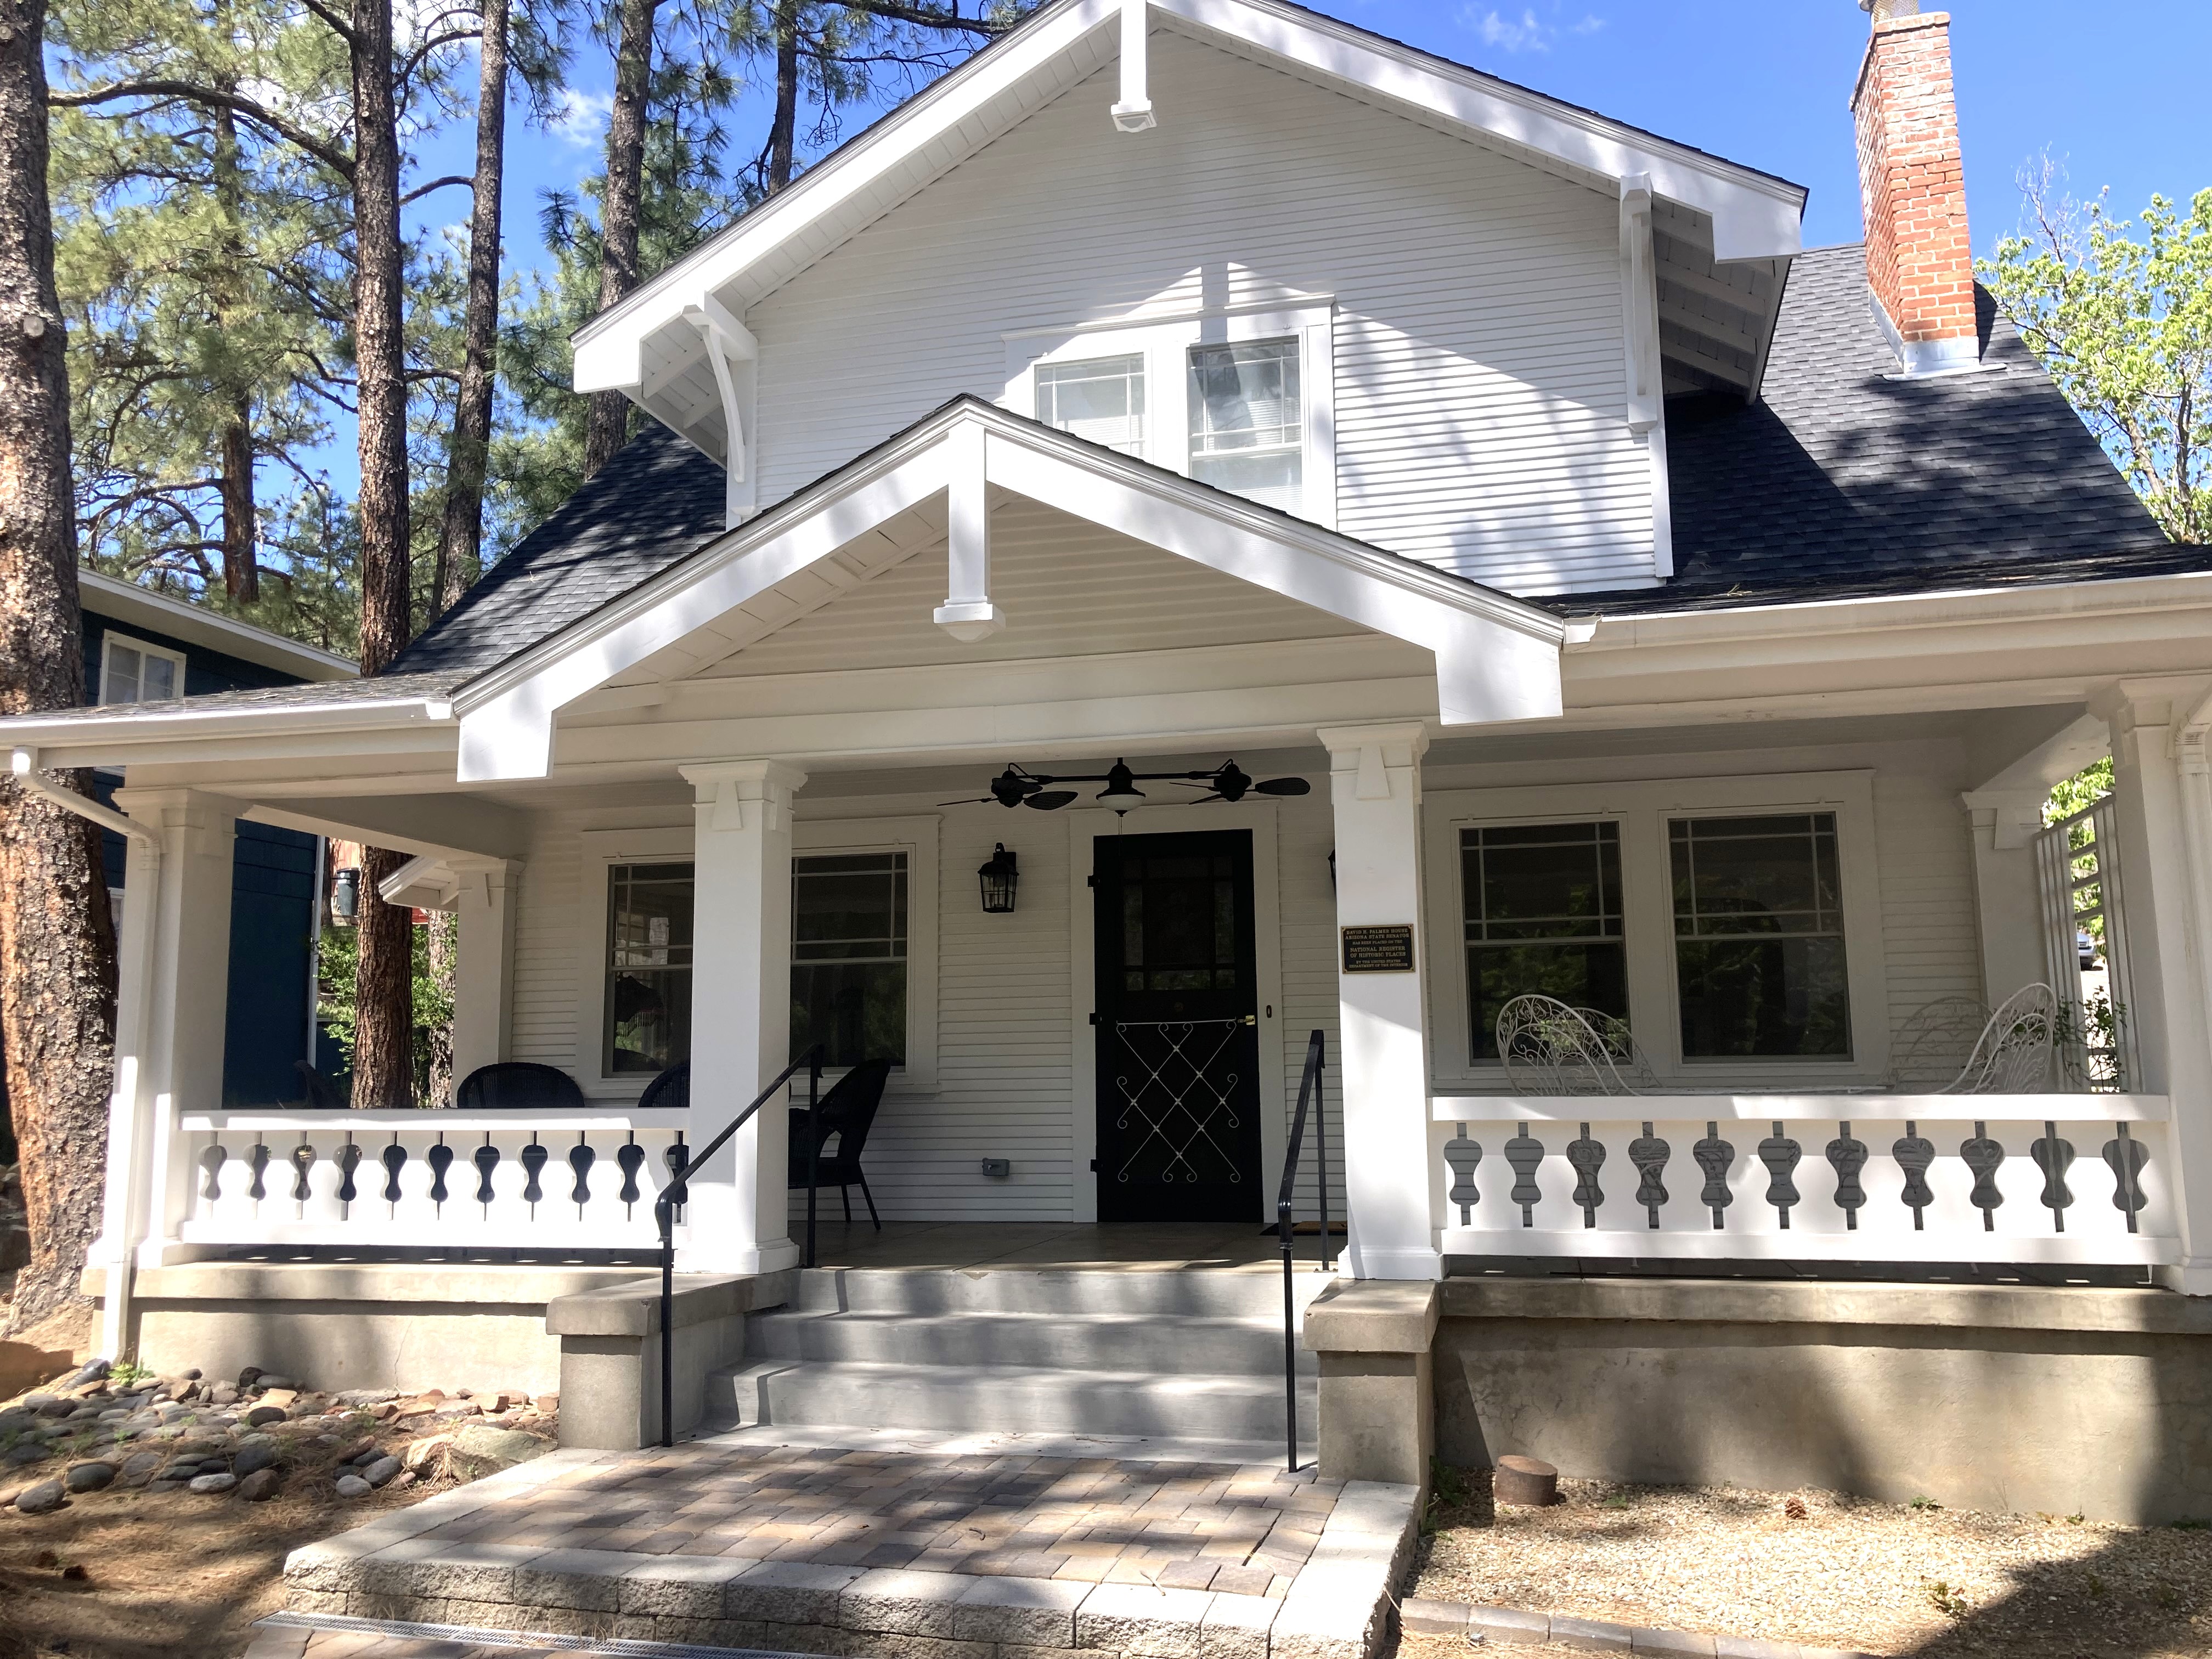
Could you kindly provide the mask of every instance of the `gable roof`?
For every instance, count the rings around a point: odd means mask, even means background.
[[[1667,428],[1676,574],[1659,587],[1540,600],[1565,613],[1623,615],[1994,585],[2102,579],[2212,568],[2212,553],[2172,544],[2032,353],[1980,292],[1985,372],[1907,381],[1869,310],[1862,246],[1812,251],[1797,259],[1784,302],[1761,403],[1715,396],[1669,399]]]
[[[1121,0],[1055,0],[904,104],[575,332],[575,389],[621,389],[650,412],[718,453],[726,443],[720,416],[700,417],[678,389],[708,357],[695,323],[719,307],[741,337],[745,308],[1012,128],[1038,106],[1117,60]],[[1805,188],[1281,0],[1149,0],[1148,18],[1308,82],[1547,168],[1611,196],[1639,179],[1658,202],[1680,210],[1692,276],[1710,276],[1711,262],[1786,261],[1798,252]],[[1716,284],[1734,326],[1762,344],[1775,271],[1746,266],[1742,292]],[[1142,137],[1116,137],[1102,106],[1101,143],[1139,143]]]

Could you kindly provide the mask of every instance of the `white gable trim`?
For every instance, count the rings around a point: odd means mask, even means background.
[[[462,782],[545,776],[550,769],[555,717],[560,709],[941,492],[972,493],[988,483],[1435,653],[1441,718],[1447,726],[1558,717],[1563,707],[1559,661],[1565,624],[1531,606],[1022,420],[965,398],[837,477],[738,531],[463,689],[453,703],[461,724],[459,776]]]
[[[575,389],[624,389],[644,402],[644,343],[779,255],[816,258],[1000,135],[1035,106],[1117,53],[1123,0],[1061,0],[897,109],[780,194],[587,323],[576,334]],[[1483,141],[1547,158],[1613,191],[1622,179],[1647,173],[1654,194],[1711,216],[1718,261],[1794,258],[1802,249],[1802,188],[1276,0],[1150,0],[1152,9],[1224,46]],[[1102,143],[1144,141],[1115,138],[1109,110],[1100,110]],[[746,295],[727,298],[741,315]]]

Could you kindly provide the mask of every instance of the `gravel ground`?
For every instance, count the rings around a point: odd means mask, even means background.
[[[1414,1593],[1433,1599],[1541,1610],[1624,1624],[1761,1638],[1889,1656],[2003,1656],[2005,1659],[2203,1659],[2212,1655],[2212,1530],[2191,1528],[2135,1528],[2041,1515],[2003,1516],[1880,1504],[1813,1491],[1785,1495],[1722,1488],[1655,1488],[1562,1480],[1560,1504],[1543,1510],[1492,1504],[1487,1472],[1465,1472],[1439,1494]],[[1430,1644],[1407,1639],[1407,1659]]]

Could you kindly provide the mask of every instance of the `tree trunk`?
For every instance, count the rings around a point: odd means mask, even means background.
[[[249,387],[235,384],[228,392],[232,415],[220,435],[224,588],[231,600],[252,605],[259,599],[258,562],[252,393]],[[234,115],[225,107],[210,112],[216,137],[213,155],[214,194],[222,231],[213,283],[217,332],[227,341],[245,324],[244,282],[243,188]]]
[[[449,1007],[458,961],[458,915],[451,911],[435,911],[428,915],[426,927],[428,971],[444,993]],[[444,1106],[452,1103],[457,1079],[453,1073],[453,1027],[450,1020],[426,1030],[428,1052],[427,1099],[432,1106]]]
[[[769,138],[767,191],[771,196],[790,185],[793,169],[799,83],[797,0],[779,0],[775,13],[775,40],[776,53],[775,101]]]
[[[656,0],[622,0],[620,32],[616,57],[616,87],[607,140],[607,164],[601,216],[602,271],[598,307],[603,311],[632,293],[640,283],[639,252],[643,156]],[[594,475],[626,441],[630,404],[623,392],[611,390],[592,393],[587,412],[584,466],[585,477]]]
[[[480,573],[483,489],[494,410],[501,269],[501,202],[507,34],[507,0],[482,0],[479,109],[464,339],[465,356],[448,450],[447,480],[431,602],[436,615],[454,604]]]
[[[76,1279],[100,1222],[108,1095],[113,1062],[115,953],[97,831],[83,819],[23,792],[10,775],[0,783],[0,1025],[33,1257],[18,1279],[9,1328],[19,1329],[81,1301]],[[63,322],[56,294],[47,183],[48,138],[43,59],[44,0],[0,0],[0,714],[74,707],[83,701],[83,666],[70,481],[70,428]]]
[[[380,672],[404,648],[410,636],[410,540],[402,267],[391,0],[353,0],[351,15],[355,133],[356,312],[362,586],[361,668],[364,676]],[[371,848],[364,850],[353,1104],[362,1109],[413,1103],[410,930],[409,914],[383,903],[375,884],[404,861],[399,854]]]

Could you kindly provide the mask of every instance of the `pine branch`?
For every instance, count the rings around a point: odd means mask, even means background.
[[[474,189],[474,179],[469,175],[450,175],[427,183],[401,195],[399,198],[399,204],[404,207],[440,189],[450,186],[462,186]]]
[[[1014,25],[963,16],[956,9],[947,10],[926,3],[926,0],[843,0],[847,9],[897,22],[941,29],[961,29],[991,40],[1005,33]]]
[[[179,99],[210,108],[227,108],[306,152],[350,180],[356,167],[352,157],[256,100],[232,92],[183,81],[149,78],[123,82],[80,93],[50,93],[46,102],[53,107],[90,107],[128,98]]]

